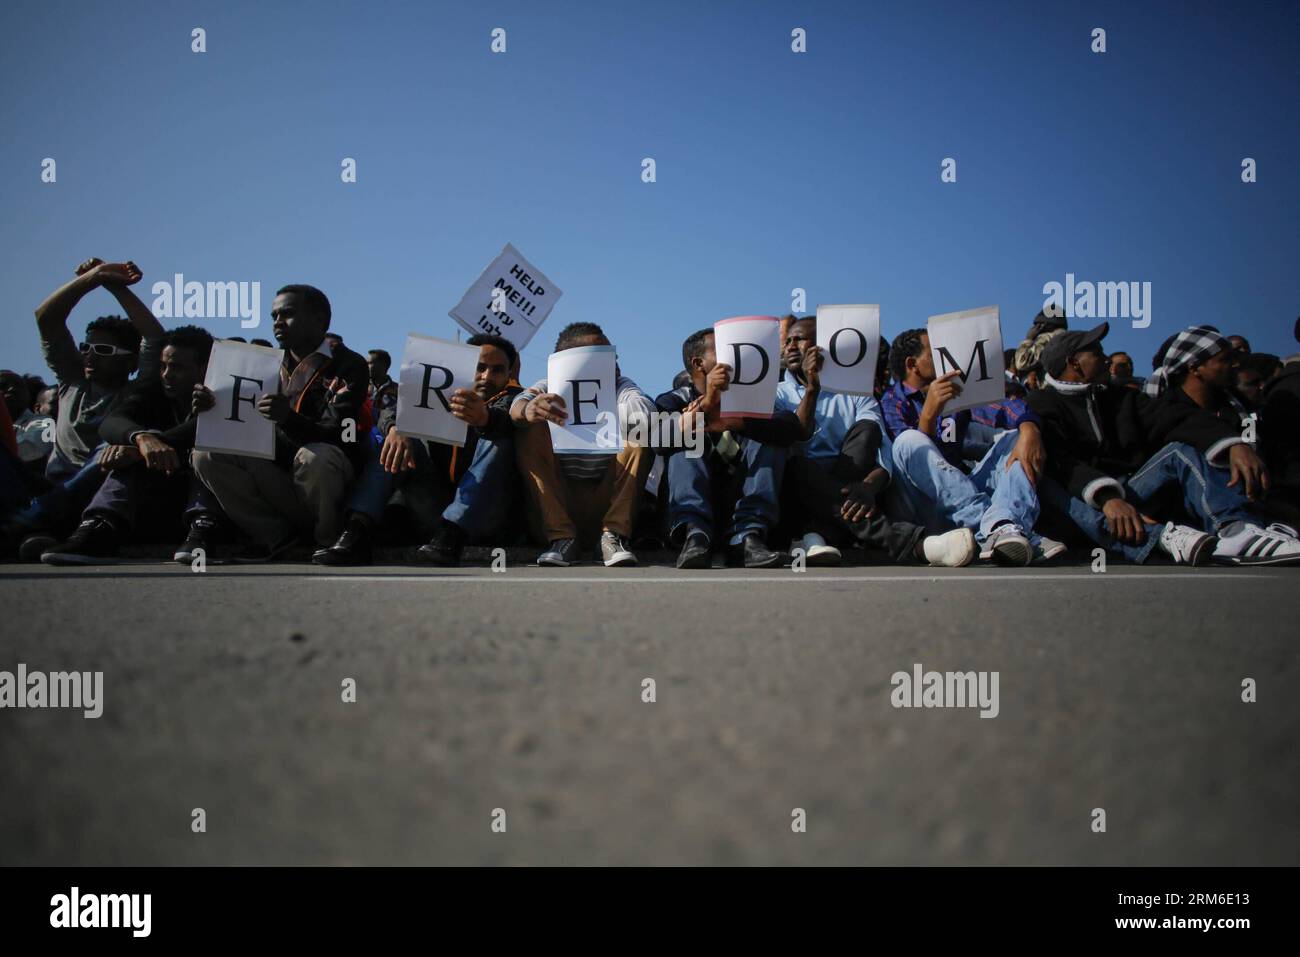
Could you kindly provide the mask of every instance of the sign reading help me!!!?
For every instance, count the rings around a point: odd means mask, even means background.
[[[543,273],[530,263],[511,245],[507,244],[501,253],[484,271],[449,314],[458,323],[472,334],[488,334],[501,336],[522,350],[549,315],[562,293]]]

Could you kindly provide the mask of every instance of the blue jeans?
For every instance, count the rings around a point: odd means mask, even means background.
[[[452,501],[442,512],[442,518],[455,524],[465,531],[471,543],[489,544],[505,531],[510,523],[512,506],[520,499],[518,471],[515,464],[514,437],[509,434],[491,439],[479,435],[469,467],[456,485]]]
[[[515,464],[513,434],[491,439],[479,436],[468,468],[451,493],[451,501],[441,510],[441,518],[457,525],[466,533],[471,543],[490,543],[510,525],[512,505],[519,499],[517,470]],[[379,462],[379,453],[382,443],[376,432],[347,505],[348,511],[365,515],[378,524],[390,499],[399,486],[411,482],[436,486],[434,471],[423,442],[417,440],[415,457],[418,464],[414,473],[398,476],[385,472]],[[425,499],[447,501],[446,493],[439,496],[435,487],[433,496],[410,494],[406,499],[419,510],[428,505]],[[415,517],[424,525],[432,516],[427,512]]]
[[[730,522],[730,543],[737,544],[749,533],[756,532],[764,538],[779,518],[780,485],[787,454],[787,448],[762,443],[737,435],[741,452],[728,476],[727,465],[714,453],[711,440],[704,455],[690,459],[684,451],[672,454],[668,460],[669,513],[670,533],[675,540],[691,531],[701,531],[713,541],[715,528],[715,504],[719,506],[717,518],[725,519],[725,511],[734,502]]]
[[[1028,535],[1040,515],[1038,494],[1018,462],[1007,471],[1006,463],[1018,438],[1017,430],[1003,432],[969,475],[947,462],[934,442],[918,430],[908,429],[893,441],[894,466],[891,505],[900,518],[918,524],[935,533],[961,527],[972,528],[981,544],[997,524],[1010,521]]]
[[[1247,499],[1238,489],[1228,487],[1229,470],[1211,466],[1202,454],[1186,443],[1170,443],[1152,456],[1138,471],[1123,481],[1126,500],[1141,510],[1168,486],[1175,485],[1180,489],[1185,509],[1200,525],[1203,531],[1213,534],[1234,521],[1256,521],[1247,508]],[[1131,545],[1119,542],[1111,534],[1104,513],[1068,493],[1064,487],[1049,479],[1044,479],[1039,490],[1044,503],[1064,513],[1091,541],[1136,563],[1144,562],[1156,546],[1163,524],[1144,524],[1147,535],[1142,545]]]
[[[84,509],[88,506],[104,480],[105,474],[99,466],[99,459],[107,444],[101,443],[91,454],[85,464],[64,482],[30,501],[26,507],[12,518],[14,523],[30,531],[48,531],[62,536],[78,523]]]
[[[346,506],[347,511],[365,515],[378,524],[394,488],[394,476],[384,470],[380,463],[379,452],[382,446],[382,440],[377,430],[372,429],[365,452],[364,462],[356,478]]]

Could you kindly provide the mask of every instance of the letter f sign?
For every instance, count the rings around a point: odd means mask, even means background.
[[[232,394],[231,412],[226,421],[236,421],[243,422],[238,413],[238,405],[242,402],[247,402],[251,407],[255,407],[257,396],[256,391],[250,395],[241,395],[242,385],[246,382],[254,382],[261,390],[264,381],[231,373],[231,377],[236,381]]]

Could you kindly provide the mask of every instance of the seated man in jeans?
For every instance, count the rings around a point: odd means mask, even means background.
[[[0,536],[0,553],[17,551],[21,559],[34,562],[77,524],[80,515],[98,489],[104,473],[99,464],[101,422],[122,398],[133,371],[138,370],[137,382],[156,380],[163,327],[129,287],[143,278],[135,263],[106,263],[93,258],[76,267],[76,277],[55,291],[36,309],[36,321],[46,361],[58,380],[58,408],[53,448],[46,466],[45,475],[53,487],[10,518]],[[82,298],[98,287],[110,292],[128,315],[95,318],[86,328],[85,340],[78,345],[67,328],[68,317]]]
[[[656,398],[656,406],[661,412],[682,414],[682,442],[673,441],[667,450],[668,503],[670,540],[683,543],[676,563],[678,568],[711,568],[714,537],[717,528],[729,529],[728,563],[748,567],[772,567],[782,565],[786,556],[767,547],[766,538],[778,520],[780,486],[788,447],[803,436],[800,424],[791,412],[777,412],[771,419],[751,418],[723,419],[720,414],[721,394],[729,386],[731,367],[717,363],[713,329],[708,327],[692,334],[681,346],[689,382]],[[685,448],[687,437],[696,437],[692,449]]]
[[[1199,565],[1212,560],[1226,564],[1276,564],[1300,562],[1300,543],[1291,529],[1276,525],[1260,527],[1250,506],[1268,487],[1268,474],[1257,454],[1244,441],[1234,423],[1182,402],[1165,405],[1131,389],[1105,387],[1108,374],[1101,342],[1109,328],[1105,322],[1092,330],[1063,332],[1044,350],[1045,386],[1029,395],[1029,402],[1040,417],[1048,447],[1047,477],[1039,484],[1045,507],[1065,516],[1094,543],[1140,564],[1157,548],[1180,564]],[[1166,375],[1181,376],[1222,353],[1226,339],[1200,329],[1176,336],[1160,362]],[[1157,520],[1151,515],[1181,507],[1199,527]]]
[[[448,399],[452,414],[469,425],[464,448],[404,436],[395,431],[396,405],[387,406],[379,418],[378,431],[383,437],[381,446],[369,454],[349,502],[347,523],[336,543],[313,554],[315,563],[331,565],[369,564],[374,532],[391,500],[400,500],[415,525],[432,538],[415,551],[415,560],[443,566],[459,565],[465,544],[503,544],[514,537],[520,494],[514,447],[515,430],[509,415],[510,404],[522,390],[517,381],[520,356],[510,340],[490,335],[475,335],[466,342],[480,348],[473,389],[457,389]]]
[[[639,495],[654,460],[650,448],[626,442],[618,455],[554,454],[548,421],[564,424],[566,411],[562,396],[548,392],[545,379],[520,394],[514,401],[509,412],[517,430],[517,459],[529,500],[529,528],[536,539],[550,543],[537,559],[540,565],[567,566],[578,562],[582,548],[597,541],[604,564],[609,567],[635,565],[637,560],[629,545]],[[633,381],[619,373],[615,379],[621,431],[625,441],[629,433],[649,436],[656,411],[652,402]],[[558,335],[555,351],[609,343],[599,325],[583,322],[567,325]]]
[[[191,465],[227,515],[252,541],[233,558],[240,562],[267,562],[296,543],[300,532],[311,534],[319,545],[328,546],[340,535],[343,498],[364,456],[364,440],[370,429],[368,396],[369,372],[365,359],[341,345],[332,350],[324,338],[332,316],[329,301],[319,289],[304,285],[289,285],[278,291],[272,305],[273,334],[285,351],[280,373],[280,393],[263,395],[257,405],[258,412],[275,423],[275,459],[271,461],[249,456],[195,450]],[[195,410],[201,412],[214,406],[214,394],[200,384],[195,390]],[[361,440],[343,441],[348,434]]]
[[[1028,565],[1033,558],[1050,559],[1065,549],[1061,544],[1032,534],[1040,510],[1035,484],[1043,465],[1044,452],[1037,418],[1017,396],[945,417],[943,408],[962,391],[958,371],[937,377],[926,330],[912,328],[896,336],[889,356],[895,381],[883,400],[885,422],[893,447],[894,478],[891,508],[900,516],[935,531],[954,527],[971,529],[982,546],[981,558],[1007,565]],[[1004,431],[972,468],[967,465],[962,451],[972,426]]]
[[[44,551],[40,560],[53,565],[98,564],[115,557],[119,546],[130,537],[147,542],[175,540],[182,534],[183,519],[188,521],[190,534],[173,559],[188,562],[198,547],[208,550],[217,510],[210,494],[189,468],[189,456],[195,440],[196,422],[192,409],[194,387],[203,381],[213,339],[205,329],[188,325],[170,331],[163,339],[159,379],[132,385],[101,427],[100,434],[108,446],[100,461],[111,467],[82,517],[82,522],[66,542]]]
[[[874,397],[842,394],[821,388],[820,374],[826,357],[816,344],[816,317],[803,317],[788,324],[784,348],[785,377],[777,386],[776,411],[793,413],[800,423],[802,441],[792,449],[786,470],[784,502],[788,513],[782,522],[792,529],[795,546],[803,548],[808,565],[836,565],[843,559],[837,546],[850,544],[881,549],[897,563],[924,562],[935,566],[958,567],[970,563],[976,546],[970,531],[962,528],[931,536],[919,524],[889,519],[882,508],[882,494],[890,480],[889,445],[882,428],[879,406]]]

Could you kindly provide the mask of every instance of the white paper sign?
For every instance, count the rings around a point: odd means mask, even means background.
[[[613,346],[595,345],[568,349],[553,353],[548,357],[547,390],[562,397],[566,407],[566,423],[563,427],[549,422],[553,449],[555,453],[613,455],[623,451],[623,440],[617,400],[615,351]]]
[[[770,316],[745,316],[720,320],[714,324],[715,350],[717,362],[731,367],[731,379],[728,389],[722,393],[720,413],[723,417],[742,416],[768,419],[773,415],[781,361],[780,336],[780,320]]]
[[[880,305],[866,305],[819,305],[816,314],[817,344],[824,354],[824,362],[820,377],[822,388],[839,393],[871,396],[874,392],[875,376],[880,347]]]
[[[990,306],[928,318],[928,333],[932,359],[937,377],[953,371],[959,371],[963,386],[961,394],[945,406],[944,415],[1005,399],[1004,361],[998,306]]]
[[[500,255],[490,264],[467,291],[459,304],[450,311],[450,316],[471,333],[497,335],[507,339],[521,351],[546,319],[563,292],[542,273],[525,259],[511,244],[507,244]]]
[[[416,333],[409,333],[403,355],[400,370],[395,429],[401,434],[457,446],[465,445],[468,425],[450,412],[450,398],[457,389],[473,389],[480,347],[460,344]]]
[[[230,453],[266,459],[274,459],[274,423],[257,410],[256,405],[263,395],[280,392],[280,369],[284,355],[282,350],[217,339],[213,344],[204,384],[215,394],[216,406],[197,417],[196,448],[201,450]]]

